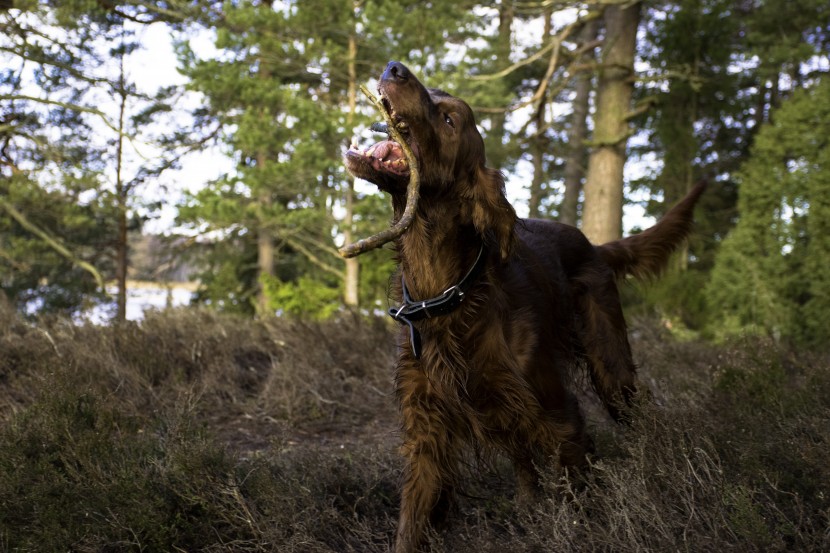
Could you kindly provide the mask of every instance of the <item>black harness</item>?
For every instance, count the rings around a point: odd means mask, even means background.
[[[420,301],[414,301],[411,297],[403,275],[402,282],[403,303],[398,307],[389,309],[389,315],[397,322],[408,325],[410,333],[410,339],[413,355],[418,360],[421,355],[421,343],[420,334],[414,326],[414,322],[438,316],[447,315],[459,307],[478,278],[483,272],[486,265],[487,255],[487,250],[483,242],[479,253],[473,265],[459,283],[447,289],[440,296]]]

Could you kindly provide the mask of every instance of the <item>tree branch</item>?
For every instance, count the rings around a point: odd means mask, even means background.
[[[642,114],[647,112],[654,106],[658,103],[657,96],[651,95],[640,100],[634,109],[625,114],[624,119],[625,121],[629,121],[634,118]]]
[[[0,100],[23,101],[28,101],[48,105],[52,105],[84,113],[88,113],[99,117],[107,127],[116,132],[121,134],[117,126],[110,122],[106,114],[101,111],[94,108],[79,105],[45,98],[40,98],[33,96],[17,94],[0,94]]]
[[[344,278],[344,273],[328,264],[318,257],[301,243],[291,238],[283,238],[286,244],[287,244],[301,253],[312,263],[321,269],[333,275],[341,280]]]
[[[307,235],[303,233],[296,233],[291,236],[297,239],[305,242],[317,248],[326,253],[336,257],[338,256],[338,250],[334,247],[327,244],[317,239],[312,236]]]
[[[101,291],[105,290],[103,278],[96,268],[89,263],[76,257],[64,246],[56,239],[30,221],[20,212],[4,199],[0,199],[0,206],[25,229],[44,241],[47,245],[53,249],[59,254],[77,266],[91,274],[95,280],[98,287]]]
[[[476,110],[484,112],[512,112],[541,101],[550,86],[550,81],[559,64],[561,48],[563,43],[568,37],[587,23],[601,16],[602,10],[593,10],[564,27],[560,33],[551,38],[550,43],[544,47],[540,51],[526,59],[511,66],[493,75],[470,77],[480,80],[500,78],[521,67],[540,59],[547,51],[552,51],[548,66],[536,90],[531,98],[508,107],[496,110],[485,108]],[[596,46],[592,43],[578,49],[574,54],[581,53],[584,49]]]
[[[603,147],[615,147],[636,133],[633,129],[628,129],[619,136],[608,139],[597,139],[584,141],[584,144],[588,147],[592,148]]]

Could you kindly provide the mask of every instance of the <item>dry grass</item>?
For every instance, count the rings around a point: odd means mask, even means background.
[[[0,306],[0,551],[253,551],[308,552],[387,551],[394,536],[399,458],[390,380],[394,349],[390,327],[382,320],[349,315],[323,324],[280,320],[256,322],[199,311],[168,311],[119,328],[76,326],[57,319],[30,324]],[[431,538],[434,552],[653,551],[830,551],[830,370],[827,356],[755,342],[716,347],[704,343],[676,341],[649,322],[637,322],[632,333],[636,354],[656,402],[643,407],[631,429],[619,428],[589,408],[599,455],[586,479],[575,483],[550,470],[543,500],[528,509],[515,507],[512,471],[502,459],[470,471],[459,506],[449,528]]]

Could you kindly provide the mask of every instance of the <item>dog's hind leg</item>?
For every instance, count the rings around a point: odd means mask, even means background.
[[[508,453],[512,459],[517,479],[517,501],[524,506],[532,505],[538,497],[540,482],[539,467],[547,466],[558,458],[560,468],[569,470],[572,475],[582,473],[587,467],[587,455],[594,452],[593,442],[585,431],[581,414],[578,419],[554,417],[547,417],[537,422],[535,430],[530,432],[530,436],[517,436],[523,443],[507,442],[510,449]]]
[[[561,467],[578,472],[586,467],[588,454],[593,452],[593,444],[586,432],[584,420],[575,397],[561,387],[552,386],[534,391],[514,380],[507,380],[492,388],[490,392],[493,404],[502,407],[491,410],[486,426],[501,428],[495,439],[513,462],[516,471],[518,488],[516,497],[522,504],[532,502],[539,489],[538,467],[544,466],[558,458]],[[540,397],[536,393],[548,391]]]

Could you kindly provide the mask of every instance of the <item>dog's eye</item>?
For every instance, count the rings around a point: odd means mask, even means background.
[[[445,121],[449,126],[454,128],[456,126],[455,125],[452,119],[449,115],[450,114],[444,114],[444,119]]]

